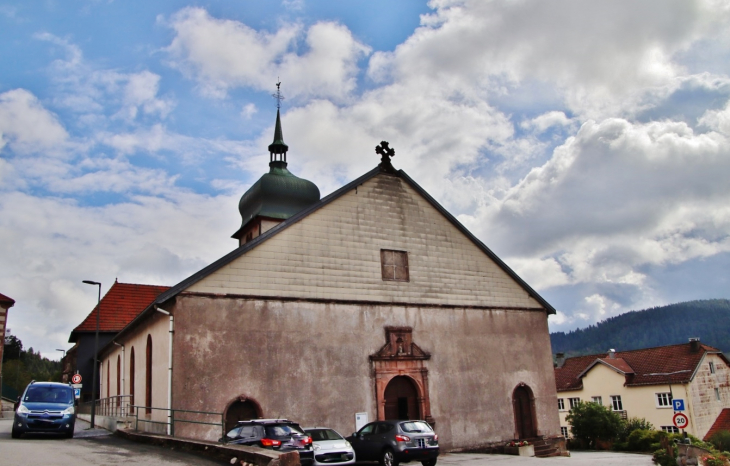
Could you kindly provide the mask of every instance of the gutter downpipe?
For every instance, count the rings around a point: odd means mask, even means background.
[[[121,395],[120,400],[120,405],[123,400],[125,389],[125,345],[118,343],[113,340],[113,343],[117,346],[121,347],[122,355],[121,382],[121,393],[118,395]],[[124,411],[120,409],[120,414]]]
[[[172,406],[171,408],[172,400],[172,359],[173,345],[174,323],[174,318],[171,313],[162,309],[155,305],[155,310],[161,313],[169,316],[169,333],[168,366],[168,385],[167,408],[168,413],[167,434],[169,437],[172,433]]]

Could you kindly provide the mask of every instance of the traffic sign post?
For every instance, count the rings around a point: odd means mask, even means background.
[[[673,422],[676,427],[680,429],[684,429],[687,427],[688,423],[688,418],[685,414],[681,413],[676,413],[673,417]]]
[[[673,405],[674,411],[683,411],[685,410],[684,401],[683,399],[674,399],[673,401]]]

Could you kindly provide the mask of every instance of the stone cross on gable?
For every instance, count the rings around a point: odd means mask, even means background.
[[[381,155],[381,162],[378,166],[384,171],[395,171],[391,163],[390,158],[395,156],[395,150],[389,147],[389,143],[386,141],[381,141],[380,145],[376,146],[375,150],[377,154]]]

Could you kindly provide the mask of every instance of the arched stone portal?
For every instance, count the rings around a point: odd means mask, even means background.
[[[385,389],[384,396],[385,401],[384,412],[385,420],[407,420],[422,419],[422,414],[420,413],[418,400],[419,396],[418,391],[416,386],[410,378],[405,376],[397,376],[392,378]]]
[[[225,411],[225,432],[227,432],[233,428],[238,421],[243,420],[258,419],[264,417],[260,405],[255,400],[242,396],[241,396],[229,404]]]
[[[535,404],[534,395],[529,386],[522,383],[517,386],[513,392],[513,406],[515,422],[515,438],[522,439],[527,439],[537,437],[537,423],[535,413]]]
[[[374,371],[377,411],[376,415],[378,420],[393,419],[399,419],[406,414],[410,419],[420,418],[435,426],[435,419],[431,416],[428,383],[428,369],[424,364],[431,356],[412,341],[412,327],[385,327],[386,335],[386,344],[376,353],[370,356]]]

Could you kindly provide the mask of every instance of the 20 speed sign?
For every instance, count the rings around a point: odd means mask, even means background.
[[[673,422],[676,427],[682,429],[686,428],[688,424],[688,419],[686,415],[682,413],[676,413],[673,417]]]

